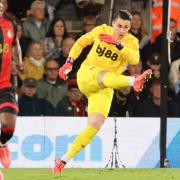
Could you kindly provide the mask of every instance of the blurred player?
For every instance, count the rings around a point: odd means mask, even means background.
[[[4,177],[1,171],[0,172],[0,180],[4,180]]]
[[[0,180],[4,180],[4,177],[1,171],[0,172]]]
[[[1,125],[0,144],[0,161],[1,163],[4,168],[8,168],[11,164],[11,160],[10,151],[7,144],[8,140],[10,140],[13,135],[15,129],[16,119],[16,114],[18,110],[15,99],[15,93],[13,89],[10,81],[11,71],[12,49],[12,46],[14,41],[15,31],[13,23],[8,19],[3,16],[3,15],[7,8],[7,0],[0,0],[0,53],[0,121]]]
[[[145,79],[151,75],[151,70],[146,70],[143,74],[136,77],[125,76],[120,74],[125,70],[126,63],[133,64],[137,64],[139,61],[139,53],[138,40],[133,36],[128,33],[131,25],[131,14],[127,11],[121,10],[116,13],[112,23],[112,27],[108,26],[104,24],[93,29],[91,32],[87,33],[77,40],[71,50],[68,58],[65,64],[60,68],[59,72],[60,78],[66,79],[68,73],[72,70],[72,66],[74,61],[80,54],[82,49],[88,45],[93,43],[93,46],[86,59],[81,66],[77,74],[77,80],[79,88],[88,98],[88,119],[87,126],[76,138],[71,146],[65,154],[60,158],[56,159],[55,166],[52,170],[55,174],[61,172],[64,167],[69,161],[72,158],[91,141],[96,134],[100,129],[108,115],[112,100],[114,89],[118,89],[123,87],[132,86],[136,92],[139,92],[142,88],[145,82]]]

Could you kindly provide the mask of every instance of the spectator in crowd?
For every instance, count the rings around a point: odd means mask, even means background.
[[[38,79],[42,78],[42,76],[44,72],[44,67],[45,61],[46,61],[44,56],[43,49],[41,42],[35,41],[33,41],[30,45],[27,52],[27,55],[24,59],[24,67],[23,71],[19,71],[18,74],[21,80],[24,80],[25,78],[32,77],[38,80]]]
[[[64,20],[63,20],[58,17],[55,17],[50,24],[48,31],[45,38],[42,40],[44,48],[45,55],[46,59],[54,59],[59,61],[60,57],[60,53],[63,39],[67,36],[67,31],[66,26]]]
[[[23,23],[23,27],[24,35],[29,37],[36,41],[41,39],[44,38],[46,34],[49,27],[49,20],[45,18],[45,3],[43,1],[37,0],[31,4],[30,12],[32,14],[28,16],[27,17]]]
[[[173,62],[170,67],[169,78],[169,82],[171,90],[172,89],[175,94],[180,94],[180,59],[178,59],[174,61]]]
[[[21,116],[53,116],[54,114],[54,109],[50,103],[44,99],[41,99],[36,96],[37,92],[37,80],[29,77],[23,81],[22,90],[22,96],[19,98],[18,102],[19,106],[19,111],[18,115]]]
[[[142,63],[141,59],[137,64],[133,65],[129,64],[127,66],[127,74],[130,74],[128,75],[133,76],[141,74],[143,70]]]
[[[90,15],[89,16],[85,16],[83,19],[83,23],[82,32],[78,33],[76,39],[77,39],[86,33],[91,31],[92,30],[96,27],[96,18],[94,16]]]
[[[25,36],[24,37],[23,31],[23,27],[21,22],[19,21],[17,21],[17,27],[16,36],[19,40],[19,41],[21,48],[22,54],[22,58],[24,58],[27,52],[28,47],[29,47],[33,40],[32,38]],[[15,54],[17,58],[19,58],[18,51],[17,49],[14,49],[14,54]]]
[[[130,87],[126,87],[128,88],[123,88],[115,91],[111,107],[110,111],[109,116],[116,117],[132,117],[135,113],[138,101],[138,100],[134,94],[132,92],[132,88]]]
[[[68,36],[64,38],[62,42],[61,52],[60,59],[59,58],[58,62],[60,66],[60,67],[65,63],[66,59],[67,58],[72,47],[75,42],[74,38],[72,36]]]
[[[141,117],[160,117],[160,112],[161,94],[161,83],[160,79],[154,78],[152,82],[151,81],[150,93],[151,91],[151,96],[147,98],[146,98],[139,102],[137,109],[136,116]],[[178,115],[178,109],[177,104],[173,101],[169,99],[168,100],[168,109],[167,116],[170,117],[177,117]]]
[[[142,16],[140,12],[136,11],[133,11],[132,13],[132,17],[130,33],[135,36],[139,40],[140,56],[142,61],[143,69],[146,69],[146,62],[147,58],[150,53],[152,49],[152,47],[150,39],[148,34],[146,30],[144,29]]]
[[[37,88],[38,88],[37,92],[37,96],[40,98],[41,98],[45,99],[51,103],[55,109],[59,101],[63,99],[66,95],[67,89],[67,84],[62,80],[58,77],[58,72],[59,66],[57,61],[53,60],[48,60],[45,64],[45,71],[43,77],[43,78],[38,81],[38,85]]]
[[[180,33],[178,32],[177,31],[177,24],[176,20],[175,20],[171,18],[170,20],[170,24],[171,38],[170,51],[171,49],[171,62],[172,62],[180,58]],[[162,34],[160,34],[156,39],[154,45],[153,43],[153,47],[154,51],[157,51],[161,53],[162,51]]]
[[[147,67],[151,69],[153,73],[153,76],[157,78],[160,78],[160,73],[161,55],[159,52],[151,52],[151,53],[148,58],[147,61]]]
[[[87,105],[85,97],[83,95],[78,88],[76,80],[69,80],[68,83],[68,89],[67,96],[66,96],[60,101],[59,102],[56,109],[56,115],[59,116],[83,116],[87,115],[86,108]]]

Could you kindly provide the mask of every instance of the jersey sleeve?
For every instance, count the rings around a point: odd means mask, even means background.
[[[14,35],[13,46],[15,43],[16,36],[17,30],[17,22],[15,20],[8,18],[10,17],[4,17],[12,23],[12,24]]]
[[[89,45],[93,44],[94,41],[102,30],[103,26],[103,25],[99,26],[98,26],[91,31],[92,32],[87,33],[79,38],[75,43],[71,49],[70,54],[69,52],[69,57],[73,57],[71,58],[76,59],[81,53],[84,48]]]

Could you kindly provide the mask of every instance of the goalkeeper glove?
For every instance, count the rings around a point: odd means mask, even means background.
[[[72,67],[74,59],[70,57],[68,57],[65,64],[61,67],[60,66],[59,73],[59,77],[64,80],[68,79],[67,78],[68,73],[72,70]]]
[[[124,46],[125,45],[114,37],[110,35],[103,33],[102,32],[99,36],[99,39],[104,42],[110,44],[115,45],[120,51]]]

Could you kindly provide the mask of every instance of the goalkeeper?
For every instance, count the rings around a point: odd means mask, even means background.
[[[89,143],[100,129],[108,115],[113,97],[114,89],[117,89],[129,86],[132,86],[135,92],[141,91],[145,82],[151,75],[151,70],[146,70],[143,74],[133,77],[121,75],[124,70],[127,63],[132,64],[137,64],[140,58],[139,55],[139,50],[138,41],[135,37],[128,33],[131,25],[131,20],[132,16],[128,11],[124,10],[119,10],[115,15],[112,23],[112,27],[104,24],[95,28],[90,32],[86,34],[79,38],[73,46],[70,52],[66,62],[59,70],[59,75],[63,80],[67,79],[67,75],[72,69],[73,63],[75,59],[79,56],[83,48],[93,43],[93,46],[87,57],[81,66],[77,74],[77,80],[80,91],[85,94],[88,99],[88,117],[87,126],[76,138],[71,146],[68,150],[62,157],[55,160],[55,167],[51,170],[55,173],[58,173],[62,171],[65,165],[82,149]]]

